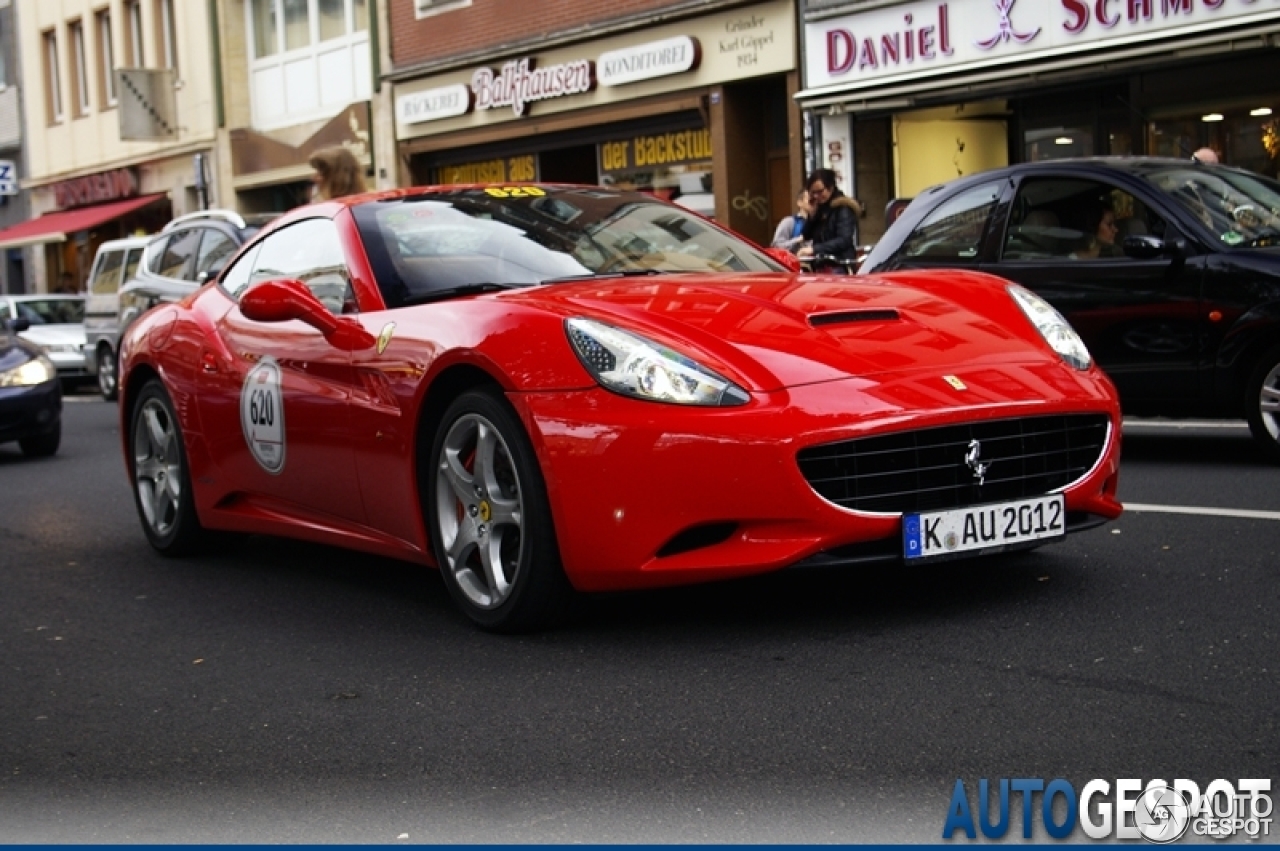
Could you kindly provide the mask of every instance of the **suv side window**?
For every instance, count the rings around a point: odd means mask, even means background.
[[[951,264],[978,263],[982,239],[988,221],[1001,195],[1003,181],[992,181],[970,188],[944,202],[917,225],[913,233],[906,238],[899,252],[898,257],[945,261]]]
[[[106,251],[99,254],[97,261],[92,271],[88,286],[89,293],[93,295],[110,295],[116,293],[121,283],[121,270],[126,253],[118,251]]]
[[[192,260],[198,247],[203,229],[198,227],[185,230],[180,230],[171,235],[159,264],[158,274],[164,277],[180,280],[193,280]]]
[[[145,266],[148,271],[154,274],[160,274],[161,267],[168,243],[169,239],[168,235],[157,239],[147,246],[145,254]]]
[[[287,278],[301,280],[329,310],[336,314],[355,311],[353,294],[336,224],[328,219],[318,218],[305,220],[273,233],[264,239],[248,283],[277,278]]]
[[[1126,236],[1153,235],[1164,236],[1164,221],[1129,192],[1105,182],[1081,178],[1051,178],[1026,179],[1020,186],[1011,210],[1010,223],[1003,244],[1002,259],[1019,261],[1108,260],[1123,259],[1122,243]]]
[[[193,278],[201,283],[217,275],[239,246],[231,237],[220,231],[213,229],[205,229],[199,248]]]
[[[125,256],[123,275],[121,280],[122,284],[130,281],[136,276],[138,267],[144,254],[144,249],[140,247],[139,248],[129,249]]]

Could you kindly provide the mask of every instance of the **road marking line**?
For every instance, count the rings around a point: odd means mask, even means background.
[[[1240,509],[1230,509],[1205,507],[1160,505],[1123,502],[1125,511],[1195,515],[1230,517],[1253,519],[1280,520],[1280,511],[1271,511]]]
[[[1241,421],[1194,421],[1190,420],[1182,421],[1147,420],[1126,418],[1123,422],[1123,427],[1143,427],[1177,429],[1222,429],[1245,430],[1249,428],[1248,423]]]

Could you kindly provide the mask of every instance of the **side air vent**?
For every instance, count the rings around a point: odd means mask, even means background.
[[[828,312],[811,315],[808,320],[812,327],[817,327],[838,324],[844,324],[873,321],[896,321],[900,319],[898,311],[894,309],[869,309],[865,310],[849,310]]]
[[[658,550],[657,556],[663,558],[719,544],[730,538],[737,529],[737,524],[733,522],[716,522],[690,527],[676,534]]]

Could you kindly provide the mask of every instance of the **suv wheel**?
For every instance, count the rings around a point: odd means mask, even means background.
[[[112,401],[117,398],[118,388],[118,376],[116,354],[109,348],[105,346],[98,352],[97,365],[97,377],[99,390],[103,398],[108,401]]]

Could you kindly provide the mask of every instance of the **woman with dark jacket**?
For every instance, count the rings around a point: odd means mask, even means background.
[[[861,208],[857,201],[843,194],[836,184],[835,172],[829,169],[819,169],[812,173],[806,182],[813,211],[804,228],[804,238],[808,243],[796,252],[800,259],[823,255],[827,255],[840,259],[855,260],[857,252],[857,220],[861,214]]]

